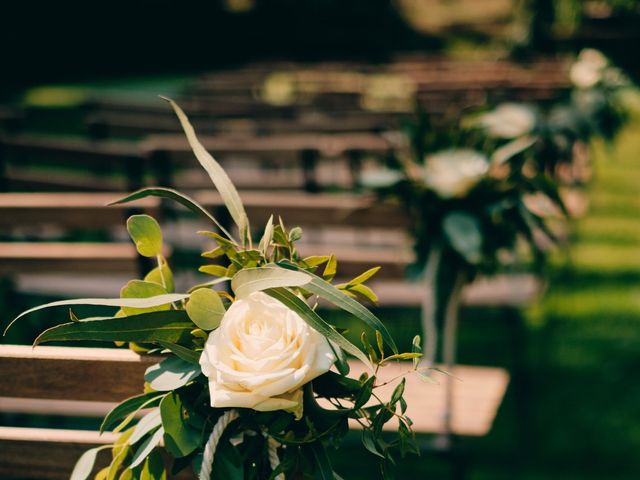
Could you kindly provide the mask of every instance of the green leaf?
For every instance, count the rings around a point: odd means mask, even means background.
[[[161,454],[158,450],[152,450],[146,459],[138,480],[166,480],[167,476],[167,472],[165,470],[164,461]]]
[[[243,298],[255,292],[272,288],[285,287],[296,287],[303,286],[310,282],[311,278],[307,273],[283,268],[272,264],[261,267],[242,269],[232,278],[231,286],[237,298]]]
[[[149,196],[153,196],[171,199],[176,201],[194,212],[204,216],[220,229],[229,239],[233,240],[233,238],[221,224],[203,207],[190,197],[173,189],[161,187],[152,187],[139,190],[123,198],[110,203],[107,205],[113,205],[125,203]]]
[[[364,429],[362,435],[362,443],[366,450],[373,454],[382,458],[385,458],[383,454],[379,450],[376,443],[373,432],[368,429]]]
[[[159,400],[164,394],[155,392],[148,393],[128,398],[111,410],[104,419],[100,427],[100,433],[110,428],[122,418],[130,414],[138,411],[145,406],[147,406],[155,400]]]
[[[144,281],[148,282],[152,282],[166,287],[166,291],[171,293],[175,291],[175,287],[173,274],[166,261],[164,258],[160,257],[161,259],[161,265],[153,269],[144,277]]]
[[[172,100],[168,98],[161,97],[169,102],[179,119],[188,141],[197,159],[209,175],[213,183],[220,194],[227,208],[238,228],[240,232],[242,241],[249,236],[248,228],[248,219],[239,195],[236,189],[227,174],[217,161],[209,154],[198,140],[194,130],[183,110]]]
[[[376,378],[375,376],[371,376],[363,383],[361,389],[357,395],[354,404],[354,409],[359,409],[367,403],[371,397]]]
[[[390,401],[389,400],[390,405],[394,406],[402,397],[405,388],[406,380],[405,378],[402,378],[401,382],[397,385],[392,394]]]
[[[165,430],[164,439],[167,450],[175,457],[183,457],[191,453],[200,446],[201,440],[201,435],[199,431],[195,429],[185,422],[183,415],[183,403],[178,393],[173,392],[164,398],[160,405],[160,411],[162,418],[162,423]]]
[[[296,226],[290,230],[288,239],[290,243],[294,243],[302,238],[302,228],[298,226]]]
[[[324,270],[322,277],[327,281],[331,281],[335,276],[337,272],[337,260],[334,254],[330,255]]]
[[[133,445],[141,440],[148,434],[157,428],[161,425],[161,418],[159,409],[155,408],[144,416],[135,427],[132,434],[129,438],[128,444]]]
[[[228,268],[220,265],[206,265],[205,266],[201,266],[198,270],[203,273],[220,277],[227,277]]]
[[[315,459],[315,462],[322,480],[334,480],[333,470],[328,456],[324,446],[321,441],[316,441],[310,445],[311,450]]]
[[[226,311],[218,293],[208,288],[202,288],[194,291],[186,305],[186,310],[191,320],[201,329],[209,331],[218,327],[222,318]]]
[[[34,341],[34,345],[47,342],[56,341],[83,340],[152,343],[160,340],[175,343],[179,343],[190,338],[190,332],[194,326],[184,311],[168,311],[164,312],[155,312],[127,317],[117,317],[68,323],[53,327],[45,331]]]
[[[443,230],[451,245],[457,252],[471,264],[476,264],[480,262],[482,258],[482,232],[480,224],[476,217],[460,211],[456,211],[448,214],[443,221]]]
[[[295,312],[307,323],[313,328],[340,347],[360,360],[371,369],[373,369],[367,357],[364,353],[335,330],[327,323],[301,299],[291,292],[283,288],[267,289],[265,292],[282,303]]]
[[[179,345],[168,342],[162,341],[156,342],[164,348],[169,350],[184,361],[195,364],[199,364],[200,352],[197,352],[189,348]]]
[[[398,353],[398,349],[393,339],[387,329],[377,317],[364,306],[335,287],[321,278],[309,272],[306,273],[312,277],[311,283],[305,285],[305,289],[329,301],[335,305],[352,314],[364,322],[372,328],[381,332],[384,340],[390,347],[394,353]],[[300,270],[298,266],[288,262],[283,262],[279,264],[285,268]]]
[[[356,285],[348,286],[348,290],[352,292],[356,292],[363,297],[374,303],[378,303],[378,298],[376,294],[367,286],[362,284],[358,284]]]
[[[148,298],[167,294],[167,290],[162,285],[152,282],[137,280],[131,280],[121,289],[120,294],[121,298]],[[163,311],[171,309],[170,304],[165,304],[147,308],[142,308],[122,307],[123,312],[127,316],[156,311]]]
[[[237,448],[231,444],[227,439],[220,442],[216,451],[214,461],[212,467],[212,479],[231,480],[245,480],[244,469],[244,465],[243,460]]]
[[[174,356],[170,356],[159,363],[152,366],[147,369],[144,376],[145,381],[149,382],[151,388],[157,391],[167,391],[174,390],[187,384],[201,374],[200,366],[191,363]]]
[[[377,266],[370,269],[364,272],[355,278],[348,282],[348,285],[352,286],[364,283],[372,277],[379,271],[381,267]]]
[[[273,215],[271,215],[267,223],[262,237],[259,243],[259,249],[266,257],[267,251],[272,241],[274,229],[273,224]]]
[[[127,222],[127,229],[140,255],[147,257],[154,257],[162,253],[162,233],[159,225],[153,217],[144,214],[130,216]]]
[[[130,299],[118,298],[114,299],[98,298],[88,298],[65,300],[57,301],[37,306],[23,312],[10,322],[5,330],[5,334],[14,323],[21,318],[33,312],[52,307],[74,305],[90,305],[120,307],[148,308],[160,305],[168,304],[188,298],[189,294],[168,294],[142,299]]]
[[[316,267],[321,265],[325,263],[330,260],[331,256],[310,256],[303,259],[303,263],[308,267]]]
[[[93,469],[99,451],[106,449],[111,448],[111,445],[104,445],[102,446],[93,448],[83,453],[76,463],[70,477],[70,480],[84,480],[89,477]]]
[[[159,426],[154,432],[154,433],[145,440],[136,451],[129,466],[129,468],[133,469],[143,462],[146,458],[148,463],[149,459],[147,458],[155,447],[158,446],[163,437],[164,433],[164,428]],[[151,478],[160,478],[155,476],[150,477]],[[142,474],[140,478],[143,478]],[[147,465],[145,463],[145,468]]]
[[[422,357],[422,353],[402,353],[398,354],[395,354],[385,358],[381,363],[382,364],[397,360],[413,360],[418,359]]]
[[[341,348],[331,342],[328,342],[336,358],[335,364],[338,371],[341,375],[347,376],[350,371],[350,367],[346,356]]]

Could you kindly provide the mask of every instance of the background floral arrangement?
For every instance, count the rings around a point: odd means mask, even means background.
[[[214,217],[186,195],[167,188],[145,188],[114,203],[121,203],[152,195],[172,199],[211,220],[219,232],[198,232],[214,239],[218,247],[202,255],[217,262],[199,269],[215,278],[184,293],[175,293],[172,272],[162,253],[162,234],[158,223],[148,215],[134,215],[126,222],[129,233],[140,255],[157,259],[157,266],[141,280],[131,280],[122,289],[120,299],[80,299],[50,303],[26,311],[14,320],[41,308],[87,304],[120,307],[113,317],[80,319],[70,310],[71,321],[48,329],[36,339],[34,345],[54,341],[87,340],[127,342],[138,351],[164,355],[164,359],[147,370],[143,394],[124,400],[105,417],[101,429],[122,432],[115,444],[93,448],[80,457],[71,479],[88,478],[100,449],[112,449],[112,461],[96,478],[166,478],[168,471],[159,448],[161,441],[173,460],[170,470],[173,475],[191,465],[201,479],[218,478],[228,479],[339,478],[332,468],[326,449],[337,447],[353,421],[361,426],[363,446],[380,459],[382,476],[389,477],[397,450],[401,455],[418,452],[403,396],[404,380],[399,379],[390,399],[382,399],[376,394],[378,369],[391,361],[412,360],[407,372],[418,371],[420,339],[414,337],[412,353],[400,353],[385,326],[356,299],[374,297],[365,283],[379,270],[375,267],[343,285],[331,285],[338,265],[334,256],[300,258],[295,245],[302,233],[300,228],[287,229],[282,221],[269,220],[259,241],[255,245],[240,196],[220,165],[204,150],[183,111],[170,100],[195,154],[220,193],[238,230],[239,240],[221,226]],[[363,328],[363,349],[356,347],[314,311],[320,297],[357,317],[376,338],[370,343]],[[348,354],[363,362],[366,372],[356,379],[349,377]],[[398,435],[392,439],[381,436],[383,426],[395,418]],[[213,286],[230,280],[230,291],[214,291]],[[141,410],[147,411],[138,422],[137,416]]]
[[[579,183],[585,180],[572,171],[588,169],[588,143],[595,138],[612,139],[627,119],[619,92],[628,84],[622,73],[598,51],[587,49],[580,53],[570,70],[573,87],[566,97],[546,108],[516,103],[504,103],[489,111],[468,115],[454,124],[434,125],[426,112],[418,112],[416,120],[405,123],[406,147],[389,160],[387,170],[373,172],[363,177],[363,183],[373,188],[381,197],[398,199],[409,214],[416,260],[409,273],[415,275],[424,273],[428,291],[433,294],[422,305],[429,355],[435,355],[435,330],[443,323],[448,303],[457,304],[462,288],[478,274],[492,274],[508,265],[523,263],[540,269],[549,246],[558,241],[557,224],[562,224],[567,212],[561,193],[561,185]]]

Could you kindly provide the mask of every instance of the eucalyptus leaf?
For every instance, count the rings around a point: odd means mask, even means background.
[[[329,301],[335,305],[352,314],[364,322],[375,330],[379,330],[384,340],[390,347],[394,353],[398,353],[398,349],[392,337],[384,325],[376,316],[360,303],[347,295],[331,284],[319,277],[309,272],[305,272],[312,278],[311,282],[305,285],[305,289]],[[297,265],[287,262],[279,263],[282,267],[301,271]]]
[[[178,117],[187,138],[189,144],[199,162],[209,175],[212,181],[222,198],[241,234],[241,240],[249,236],[248,229],[248,219],[239,195],[236,189],[227,174],[217,161],[208,153],[199,141],[192,126],[183,110],[172,100],[168,98],[162,97],[164,100],[168,101]]]
[[[298,287],[303,286],[311,281],[311,277],[306,272],[289,270],[275,265],[267,265],[262,267],[243,269],[238,272],[232,279],[231,286],[237,297],[240,298],[246,297],[252,293],[265,290],[270,288],[287,287]]]
[[[133,469],[142,463],[149,455],[156,446],[158,446],[163,437],[164,433],[163,427],[158,427],[154,432],[154,433],[145,440],[136,451],[129,466],[129,468]]]
[[[127,222],[127,230],[135,244],[136,248],[141,255],[147,257],[154,257],[162,253],[162,233],[159,225],[153,217],[144,214],[130,216]]]
[[[144,376],[145,381],[149,382],[151,388],[158,391],[167,391],[174,390],[187,384],[201,374],[200,366],[184,360],[178,357],[168,357],[159,363],[152,366],[147,369]]]
[[[128,443],[133,445],[141,440],[152,431],[161,425],[161,418],[159,408],[154,408],[141,419],[135,427],[132,434],[129,438]]]
[[[194,291],[186,305],[186,310],[191,320],[201,329],[209,331],[218,327],[222,318],[226,311],[218,293],[213,290],[206,288],[202,288]]]
[[[131,280],[121,289],[120,294],[121,298],[148,298],[167,294],[167,290],[163,286],[158,283],[138,280]],[[130,316],[148,312],[170,310],[170,304],[165,304],[152,307],[144,308],[122,307],[122,310],[126,316]]]
[[[130,414],[138,411],[146,405],[148,405],[155,400],[159,400],[164,394],[156,392],[150,392],[138,396],[130,397],[115,407],[107,414],[102,423],[100,429],[100,433],[110,428],[122,418]]]
[[[194,326],[184,311],[167,311],[146,313],[129,317],[117,317],[94,320],[86,320],[59,325],[46,330],[35,339],[34,345],[47,342],[56,341],[83,340],[152,343],[160,340],[174,343],[178,343],[190,338],[190,332]]]
[[[160,411],[162,418],[162,423],[165,430],[164,441],[165,439],[165,446],[170,453],[177,458],[183,457],[190,454],[200,446],[201,440],[201,433],[186,423],[183,417],[183,405],[182,400],[177,392],[172,392],[164,398],[160,405]]]
[[[167,473],[165,469],[164,459],[159,450],[152,450],[147,457],[140,473],[139,480],[167,480]]]
[[[274,227],[273,226],[273,215],[271,215],[267,223],[262,237],[259,243],[259,250],[265,255],[266,255],[268,248],[271,243],[273,236]]]
[[[323,480],[334,480],[334,476],[332,466],[324,446],[321,441],[316,441],[310,445],[311,450],[317,466],[320,477]]]
[[[187,362],[195,364],[199,364],[201,353],[193,350],[184,346],[163,341],[157,341],[158,344],[174,353],[178,357]]]
[[[93,470],[98,453],[102,450],[111,448],[110,444],[93,448],[88,450],[83,453],[76,463],[70,477],[70,480],[84,480],[88,478]]]
[[[164,258],[161,258],[161,265],[150,270],[144,278],[144,281],[148,282],[152,282],[160,285],[166,288],[166,291],[170,293],[174,292],[175,288],[174,279],[173,274],[166,261]]]
[[[369,360],[365,354],[334,329],[327,323],[313,310],[302,300],[294,294],[284,288],[267,289],[265,292],[282,303],[295,312],[307,323],[318,332],[347,352],[359,359],[371,369],[373,369]]]
[[[65,300],[57,301],[37,306],[23,312],[10,322],[5,330],[5,334],[14,323],[21,318],[33,312],[52,307],[74,305],[90,305],[119,307],[148,308],[160,305],[168,304],[188,298],[189,294],[168,294],[142,299],[132,298],[117,298],[113,299],[101,298],[88,298]]]
[[[443,230],[451,245],[457,252],[471,264],[478,264],[482,258],[482,246],[483,240],[481,227],[479,222],[476,217],[461,211],[455,211],[448,214],[443,221]]]
[[[205,217],[213,223],[232,241],[233,237],[228,232],[208,211],[192,198],[173,189],[162,187],[152,187],[150,188],[144,188],[133,193],[123,198],[110,203],[107,205],[113,205],[125,203],[149,196],[153,196],[171,199],[178,202],[192,211]]]

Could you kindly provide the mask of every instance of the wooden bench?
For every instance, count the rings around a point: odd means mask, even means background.
[[[374,197],[348,194],[311,194],[300,192],[268,192],[244,191],[242,196],[246,211],[256,229],[265,224],[270,214],[283,216],[289,227],[296,225],[315,230],[321,240],[325,236],[329,242],[301,243],[300,250],[303,255],[334,253],[340,259],[339,270],[341,278],[351,278],[374,265],[383,266],[372,285],[378,294],[381,306],[419,306],[424,293],[422,284],[405,281],[405,268],[414,259],[405,232],[408,220],[397,205],[376,202]],[[16,288],[21,291],[46,291],[50,294],[67,295],[77,289],[88,295],[96,285],[103,285],[99,292],[117,292],[121,282],[126,280],[127,272],[135,271],[136,255],[130,244],[103,244],[27,243],[8,244],[4,252],[4,273],[16,274]],[[89,229],[123,228],[125,211],[124,205],[105,207],[106,203],[121,197],[122,193],[76,193],[0,194],[0,227],[9,229],[22,226],[33,227],[44,225]],[[470,286],[465,296],[466,303],[476,305],[524,305],[539,297],[542,286],[535,276],[528,274],[510,274],[481,280]],[[87,282],[65,277],[64,272],[100,272],[105,271],[122,273],[116,282],[93,280]],[[222,199],[214,191],[200,191],[193,194],[200,203],[212,211],[222,208]],[[158,199],[148,198],[131,204],[153,215],[158,215]],[[203,243],[187,245],[180,236],[173,243],[174,248],[201,250],[207,246]],[[377,245],[371,241],[383,227],[394,243]],[[322,235],[322,230],[342,228],[343,243],[336,243],[334,234]],[[186,224],[193,231],[203,228],[202,220]],[[167,243],[171,242],[173,225],[165,224]]]
[[[142,392],[144,370],[158,358],[140,356],[129,350],[115,349],[1,345],[0,350],[0,411],[6,414],[41,413],[69,416],[80,415],[93,416],[107,412],[114,403]],[[421,382],[416,376],[408,376],[405,395],[409,404],[409,414],[414,422],[414,428],[419,434],[450,433],[455,435],[476,436],[486,435],[490,429],[509,381],[509,375],[501,368],[459,366],[452,371],[459,378],[452,390],[452,412],[450,420],[444,418],[446,400],[444,387]],[[0,476],[15,478],[43,478],[53,480],[67,478],[75,462],[85,448],[113,441],[114,435],[109,433],[100,436],[94,431],[83,431],[12,427],[0,427]],[[407,365],[397,364],[383,368],[383,375],[395,376],[409,369]],[[97,466],[106,464],[107,456],[101,456]],[[353,370],[355,377],[360,366],[354,363]]]
[[[0,137],[0,171],[4,176],[5,188],[16,190],[22,188],[33,189],[68,185],[76,190],[95,190],[136,189],[142,185],[144,173],[148,169],[136,143],[119,141],[101,142],[88,141],[81,138],[50,137],[30,134],[7,136]],[[81,174],[74,177],[73,172]],[[120,175],[119,179],[113,175]]]

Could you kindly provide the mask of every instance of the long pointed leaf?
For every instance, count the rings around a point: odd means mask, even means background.
[[[313,328],[347,352],[359,359],[366,365],[372,368],[369,360],[364,353],[334,329],[326,322],[302,300],[290,291],[283,288],[272,288],[264,291],[268,294],[288,307],[295,312]]]
[[[206,150],[199,141],[192,126],[183,110],[172,100],[168,98],[160,97],[169,102],[169,103],[177,115],[190,145],[196,157],[205,170],[206,170],[228,209],[241,234],[242,239],[248,236],[248,219],[239,195],[236,189],[227,174],[217,161]]]
[[[44,309],[58,306],[81,305],[92,305],[103,306],[141,308],[149,308],[167,304],[188,298],[189,294],[167,294],[144,298],[115,298],[111,299],[103,298],[86,298],[57,301],[37,306],[23,312],[10,322],[4,332],[5,334],[14,323],[21,318],[33,312]]]
[[[218,221],[218,220],[196,201],[187,195],[170,188],[160,187],[150,187],[141,189],[121,199],[108,203],[108,206],[130,202],[145,197],[152,196],[171,199],[181,204],[194,212],[204,216],[215,224],[229,239],[234,240],[231,235]]]
[[[119,404],[110,411],[104,419],[100,427],[100,432],[103,432],[113,426],[122,418],[142,408],[146,405],[150,405],[155,400],[159,400],[166,394],[159,392],[150,392],[137,396],[131,397]]]
[[[285,287],[296,287],[303,286],[311,281],[311,277],[304,272],[295,271],[274,265],[267,265],[262,267],[243,269],[234,275],[231,282],[231,286],[237,297],[245,297],[254,292],[265,290],[270,288]]]
[[[372,328],[381,332],[384,340],[395,353],[399,352],[397,347],[392,337],[384,325],[374,314],[361,304],[338,289],[326,281],[314,274],[304,271],[312,278],[311,282],[304,286],[305,289],[329,301],[335,305],[352,314],[366,323]],[[301,269],[296,265],[286,262],[282,262],[277,265],[287,268],[300,271]]]
[[[50,328],[38,336],[34,342],[34,346],[44,342],[79,340],[112,341],[152,343],[160,340],[172,343],[178,343],[190,338],[190,333],[194,326],[184,311],[164,311],[147,313],[128,317],[115,317],[104,319],[83,321],[67,323]]]

